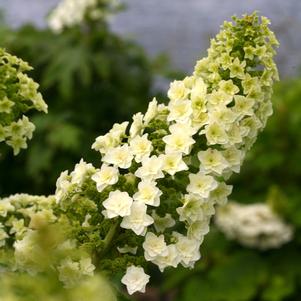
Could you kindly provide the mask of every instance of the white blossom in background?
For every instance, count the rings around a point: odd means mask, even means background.
[[[62,0],[53,10],[50,14],[48,18],[48,25],[50,29],[54,32],[58,33],[62,32],[64,28],[69,28],[78,25],[82,24],[87,16],[92,20],[105,19],[109,17],[111,11],[113,12],[120,4],[118,0]]]
[[[236,240],[243,245],[249,247],[263,250],[267,249],[278,248],[284,244],[292,240],[293,236],[293,228],[282,220],[267,204],[261,203],[246,205],[234,202],[230,202],[223,207],[219,208],[215,217],[215,223],[220,230],[231,240]]]

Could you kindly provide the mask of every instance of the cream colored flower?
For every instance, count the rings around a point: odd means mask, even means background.
[[[113,185],[118,182],[119,173],[118,168],[112,166],[106,165],[108,164],[103,163],[100,170],[96,171],[96,172],[91,178],[96,184],[97,190],[100,192],[105,188],[110,185]]]
[[[129,294],[131,295],[136,292],[138,291],[144,293],[146,285],[149,281],[150,276],[149,276],[144,272],[143,268],[134,266],[133,265],[129,267],[128,266],[126,273],[121,280],[122,283],[126,285]]]
[[[120,225],[120,227],[127,229],[131,229],[137,235],[145,235],[146,229],[149,225],[153,224],[154,221],[153,218],[146,213],[147,207],[144,203],[134,201],[131,207],[130,214],[124,217]]]
[[[154,155],[149,158],[144,158],[141,163],[142,163],[142,166],[137,169],[135,173],[136,176],[144,180],[153,180],[164,177],[164,175],[162,171],[163,161],[161,157],[158,157]]]
[[[71,183],[76,184],[81,184],[85,178],[85,177],[89,172],[91,173],[95,171],[95,169],[91,163],[86,163],[82,158],[79,163],[75,165],[74,171],[72,171],[70,175],[71,177]]]
[[[131,208],[133,201],[132,199],[127,192],[122,192],[118,190],[110,192],[109,197],[103,202],[103,206],[107,209],[102,212],[104,216],[110,219],[119,216],[123,217],[131,214]]]
[[[133,117],[133,121],[130,128],[129,133],[130,133],[130,137],[133,138],[137,135],[142,134],[143,128],[144,127],[143,122],[143,114],[139,112],[140,113],[136,113]]]
[[[183,160],[182,155],[181,153],[170,153],[162,155],[163,159],[163,166],[162,170],[166,172],[171,175],[173,175],[179,171],[188,170],[188,167]]]
[[[175,245],[179,255],[181,264],[185,267],[189,267],[191,268],[193,267],[195,262],[200,259],[201,256],[199,251],[200,243],[198,240],[190,239],[180,234],[176,235],[176,236],[178,240],[176,244]]]
[[[164,239],[164,235],[157,236],[151,232],[148,232],[145,237],[145,240],[143,244],[144,252],[144,256],[147,261],[150,261],[154,259],[158,256],[165,256],[169,253],[168,252],[167,246]]]
[[[190,183],[187,187],[187,192],[192,193],[198,195],[203,198],[207,198],[212,190],[214,190],[217,186],[218,185],[216,181],[212,176],[206,175],[202,173],[197,173],[199,174],[190,174],[189,177]]]
[[[188,121],[193,111],[192,112],[191,101],[189,100],[177,100],[170,102],[168,107],[169,111],[169,115],[167,116],[167,120],[169,121],[184,122]]]
[[[153,263],[157,265],[160,271],[163,272],[166,267],[171,267],[171,266],[175,268],[177,267],[180,261],[179,255],[177,250],[175,244],[171,244],[167,246],[167,255],[163,256],[164,255],[156,256],[152,261]]]
[[[148,134],[144,134],[143,136],[136,136],[132,139],[130,141],[129,146],[130,144],[130,149],[132,153],[135,157],[135,161],[138,163],[140,163],[145,157],[149,157],[150,154],[153,149],[153,147],[151,141],[148,140]]]
[[[152,215],[152,216],[154,220],[154,226],[157,232],[159,233],[163,233],[165,230],[165,229],[173,227],[176,223],[174,219],[172,218],[171,214],[167,213],[162,217],[156,214],[155,210],[153,210]]]
[[[133,159],[133,155],[127,143],[123,145],[111,149],[106,153],[102,159],[102,161],[106,163],[115,165],[119,167],[120,168],[125,169],[130,167]]]
[[[187,98],[190,91],[190,90],[186,88],[184,83],[182,82],[184,81],[173,81],[170,85],[170,87],[168,91],[168,96],[171,101],[188,99]]]
[[[156,207],[160,205],[160,197],[162,193],[158,187],[156,186],[156,182],[147,180],[142,180],[138,185],[138,190],[133,196],[134,201],[138,201],[148,205],[155,206],[157,206]]]
[[[210,173],[212,172],[221,175],[226,168],[228,167],[228,163],[221,152],[215,149],[208,148],[206,151],[202,151],[198,152],[198,158],[200,162],[200,170],[206,173]]]

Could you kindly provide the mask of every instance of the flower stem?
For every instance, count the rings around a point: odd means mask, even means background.
[[[118,229],[119,224],[119,220],[117,219],[111,226],[104,240],[104,246],[102,252],[101,252],[103,256],[107,251],[108,251],[112,244],[113,239]]]

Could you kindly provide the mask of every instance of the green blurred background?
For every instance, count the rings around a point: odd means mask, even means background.
[[[49,107],[49,114],[45,116],[33,115],[32,118],[37,128],[33,139],[29,144],[28,150],[22,152],[18,157],[14,157],[10,149],[1,145],[0,170],[0,196],[21,192],[36,194],[48,194],[54,192],[56,179],[61,171],[72,168],[81,158],[98,166],[100,162],[99,154],[91,150],[91,145],[97,136],[106,132],[114,123],[130,119],[133,113],[145,110],[153,95],[164,101],[165,86],[166,80],[179,78],[184,74],[184,70],[176,70],[169,64],[168,53],[150,57],[139,43],[114,32],[106,22],[93,22],[84,30],[80,27],[74,27],[56,35],[46,28],[42,29],[33,25],[23,25],[17,28],[12,28],[3,21],[0,30],[0,46],[27,61],[35,68],[31,75],[41,85],[40,89]],[[301,75],[296,71],[293,76],[285,77],[276,85],[273,98],[274,106],[274,114],[270,119],[266,128],[249,154],[239,176],[233,177],[234,190],[231,198],[242,203],[268,202],[280,216],[294,227],[294,240],[277,250],[260,251],[244,247],[235,242],[227,240],[213,225],[201,248],[202,258],[194,270],[180,269],[167,271],[162,275],[156,270],[150,271],[153,275],[152,285],[145,295],[138,295],[132,300],[224,301],[301,301],[301,102]]]

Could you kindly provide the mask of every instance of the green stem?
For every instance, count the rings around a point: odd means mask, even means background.
[[[108,251],[111,246],[113,239],[118,229],[120,223],[118,218],[111,226],[104,240],[104,245],[103,249],[101,253],[101,255],[103,255]]]

